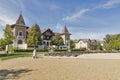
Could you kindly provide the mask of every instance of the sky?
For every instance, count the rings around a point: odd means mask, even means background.
[[[87,38],[94,39],[98,39],[103,40],[106,34],[116,34],[120,33],[120,0],[0,0],[0,38],[4,37],[3,36],[3,29],[5,28],[6,24],[15,24],[17,19],[21,12],[23,16],[26,24],[27,26],[31,27],[32,25],[37,23],[40,27],[40,29],[47,29],[49,28],[55,32],[62,32],[63,27],[66,25],[69,31],[72,35],[71,34],[71,39],[89,39]]]

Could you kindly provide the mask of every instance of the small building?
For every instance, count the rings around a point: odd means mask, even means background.
[[[76,49],[82,48],[86,48],[86,49],[90,50],[90,41],[91,43],[90,39],[78,39],[80,40],[76,41],[75,46]]]
[[[97,49],[98,41],[94,39],[92,40],[90,40],[90,50],[96,50]]]
[[[98,42],[99,44],[100,43],[101,46],[102,47],[103,47],[103,43],[101,43],[100,42],[103,42],[98,40],[92,39],[78,39],[80,40],[76,41],[75,46],[76,49],[85,48],[88,50],[96,50],[97,48]]]
[[[51,45],[51,40],[54,35],[55,35],[51,29],[46,29],[48,30],[41,30],[41,33],[42,45],[44,48],[48,48],[46,47]]]

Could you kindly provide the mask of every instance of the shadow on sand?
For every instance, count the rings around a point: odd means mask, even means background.
[[[4,69],[0,70],[0,80],[4,80],[8,79],[12,80],[17,78],[21,75],[19,74],[26,73],[31,71],[33,70],[23,69],[16,70],[12,69],[12,70],[11,70]]]

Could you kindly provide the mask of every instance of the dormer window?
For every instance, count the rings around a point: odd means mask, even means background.
[[[47,39],[49,39],[49,36],[47,36]]]
[[[23,32],[21,31],[19,31],[18,34],[19,36],[23,36]]]

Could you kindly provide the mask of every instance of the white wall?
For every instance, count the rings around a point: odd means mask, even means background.
[[[81,48],[86,48],[87,50],[88,46],[88,43],[86,42],[80,41],[76,43],[75,44],[75,48],[78,48],[76,49]]]

